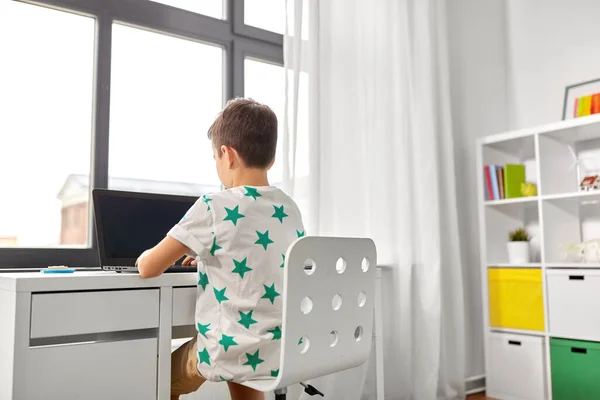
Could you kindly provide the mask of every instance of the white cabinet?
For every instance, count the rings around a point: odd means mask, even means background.
[[[549,308],[549,326],[550,334],[554,337],[558,337],[594,341],[600,341],[600,271],[582,270],[547,270],[547,281]]]
[[[487,377],[487,395],[491,397],[506,400],[542,400],[546,399],[544,344],[544,339],[540,337],[499,333],[489,333],[489,371]]]
[[[34,347],[27,350],[26,376],[21,377],[24,381],[18,382],[22,396],[17,396],[14,400],[142,400],[157,399],[157,360],[156,356],[157,338],[142,339],[111,342],[88,343]]]
[[[182,288],[173,288],[173,316],[172,325],[176,326],[195,325],[195,318],[197,287],[184,287]]]

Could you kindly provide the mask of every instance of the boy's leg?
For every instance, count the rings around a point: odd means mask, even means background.
[[[197,366],[198,357],[197,352],[196,337],[181,346],[171,355],[171,400],[179,400],[179,396],[197,391],[205,381],[198,371]]]
[[[236,383],[228,382],[229,391],[230,391],[231,400],[264,400],[264,393]]]

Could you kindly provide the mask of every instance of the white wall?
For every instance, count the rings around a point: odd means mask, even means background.
[[[512,97],[514,125],[517,128],[533,126],[561,120],[565,86],[575,83],[600,78],[600,0],[507,0],[507,15],[510,86]]]
[[[504,0],[454,0],[448,3],[448,39],[450,62],[451,95],[457,181],[459,224],[465,276],[466,328],[466,378],[484,374],[483,325],[482,318],[478,224],[475,159],[476,137],[509,129],[509,115],[508,111],[506,31]]]
[[[464,257],[466,314],[468,318],[466,330],[467,360],[467,378],[484,372],[482,320],[479,263],[479,237],[477,215],[475,153],[475,138],[499,132],[553,122],[561,119],[565,86],[600,77],[600,0],[454,0],[448,3],[448,39],[449,43],[452,110],[459,205],[460,231]]]

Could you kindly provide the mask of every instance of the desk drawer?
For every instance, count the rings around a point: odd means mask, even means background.
[[[105,400],[109,399],[148,400],[156,399],[157,369],[157,338],[148,338],[135,340],[36,347],[27,351],[27,369],[17,384],[20,388],[19,393],[24,393],[15,399],[40,400]]]
[[[159,289],[154,289],[144,290],[108,291],[37,294],[32,295],[30,338],[38,338],[110,332],[154,328],[158,327],[159,315]]]
[[[185,287],[183,288],[173,288],[173,310],[172,325],[176,326],[195,325],[195,316],[197,287]]]

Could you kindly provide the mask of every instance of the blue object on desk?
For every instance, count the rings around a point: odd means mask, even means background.
[[[73,269],[46,269],[41,271],[44,273],[53,274],[57,274],[72,273],[76,270]]]

